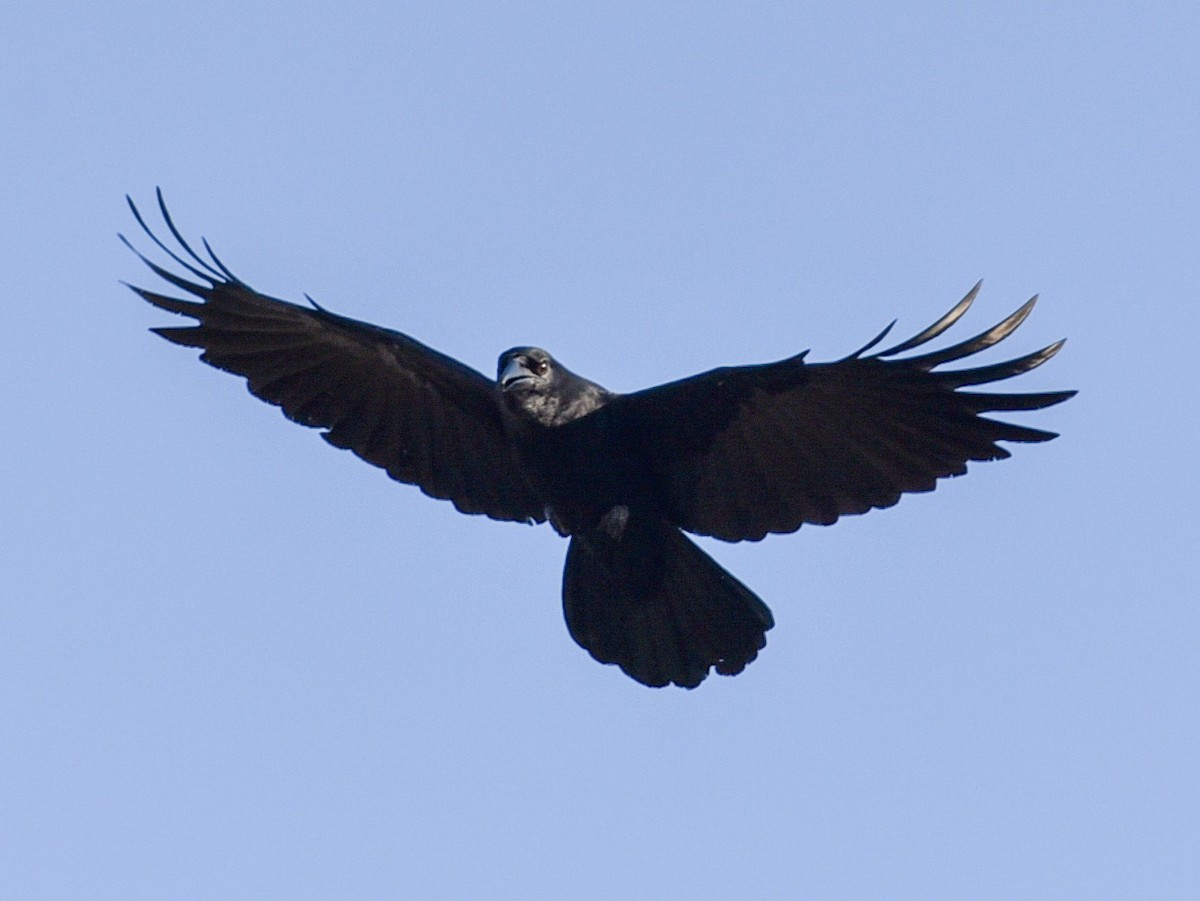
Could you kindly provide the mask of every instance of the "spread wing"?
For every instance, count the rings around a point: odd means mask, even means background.
[[[401,482],[414,484],[433,497],[451,500],[462,513],[482,513],[499,520],[543,521],[543,507],[526,482],[506,436],[492,382],[476,371],[400,333],[330,313],[314,303],[311,309],[261,295],[234,276],[204,242],[210,261],[193,251],[173,224],[159,192],[158,198],[164,221],[180,248],[178,254],[152,233],[131,199],[129,204],[138,223],[155,244],[190,275],[194,281],[158,266],[125,242],[160,277],[198,300],[176,298],[129,286],[153,306],[197,320],[195,325],[152,329],[170,342],[201,349],[201,361],[246,378],[250,391],[302,425],[325,429],[322,437],[334,446],[348,449]]]
[[[1056,437],[1055,433],[988,418],[984,412],[1036,410],[1067,400],[1075,391],[1005,394],[957,390],[1017,376],[1044,363],[1061,348],[1063,341],[1017,359],[971,369],[934,371],[937,367],[979,352],[1011,334],[1031,312],[1036,297],[991,329],[954,346],[916,356],[898,357],[942,334],[964,314],[979,290],[979,284],[947,314],[912,339],[868,355],[892,327],[854,354],[833,363],[805,364],[804,354],[766,365],[724,368],[615,399],[610,412],[627,438],[650,460],[669,510],[683,529],[729,541],[762,539],[767,533],[790,533],[805,523],[831,524],[843,515],[891,506],[905,493],[933,490],[938,479],[965,473],[968,461],[997,460],[1011,455],[998,441],[1041,442]]]

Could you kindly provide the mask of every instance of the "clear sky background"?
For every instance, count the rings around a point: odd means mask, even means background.
[[[5,432],[0,513],[0,894],[15,898],[683,898],[1185,898],[1200,886],[1200,776],[1196,330],[1200,327],[1200,9],[1193,3],[296,3],[9,3],[0,17],[0,404]],[[1064,433],[891,509],[751,545],[704,545],[772,606],[778,623],[761,658],[735,680],[713,676],[696,691],[650,690],[593,661],[568,638],[559,609],[563,542],[550,531],[462,516],[327,444],[248,395],[242,384],[145,331],[171,321],[118,284],[155,282],[115,236],[135,230],[123,194],[150,206],[160,184],[186,234],[205,237],[257,289],[398,328],[490,374],[500,349],[533,342],[614,390],[633,390],[722,364],[769,361],[811,347],[814,361],[849,353],[895,316],[904,337],[941,315],[981,276],[985,289],[957,336],[974,335],[1040,291],[1041,305],[1003,349],[1015,355],[1069,336],[1063,354],[1019,383],[1024,390],[1081,389],[1075,401],[1020,420]]]

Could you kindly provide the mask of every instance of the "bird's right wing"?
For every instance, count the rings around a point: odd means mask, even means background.
[[[492,383],[473,369],[402,334],[328,312],[314,304],[311,309],[256,293],[231,273],[204,243],[211,262],[193,251],[172,223],[159,193],[159,205],[167,226],[183,253],[177,253],[152,233],[131,200],[130,205],[139,224],[155,244],[196,280],[179,276],[137,254],[160,277],[200,300],[180,299],[129,286],[153,306],[197,320],[195,325],[152,329],[171,342],[201,349],[201,361],[246,378],[250,393],[282,409],[286,417],[303,425],[326,429],[322,436],[334,446],[349,449],[396,480],[417,485],[429,496],[451,500],[459,511],[514,521],[543,521],[543,507],[524,478],[506,434]]]

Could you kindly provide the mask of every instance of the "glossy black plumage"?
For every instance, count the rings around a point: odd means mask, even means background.
[[[964,473],[968,462],[1008,457],[998,442],[1041,442],[1055,433],[992,419],[982,413],[1036,410],[1062,401],[1074,393],[1003,394],[958,390],[1017,376],[1056,354],[1062,342],[1007,362],[950,371],[934,370],[999,343],[1020,325],[1035,304],[1033,299],[990,330],[945,349],[905,356],[945,332],[967,311],[979,286],[937,322],[909,340],[872,353],[888,330],[854,354],[832,363],[808,364],[803,354],[771,364],[722,368],[637,393],[618,395],[572,373],[539,348],[514,348],[501,356],[496,381],[400,333],[259,294],[235,277],[204,242],[207,259],[191,249],[171,220],[159,194],[159,207],[178,251],[156,237],[130,201],[142,230],[188,275],[184,277],[141,257],[156,274],[196,300],[132,288],[150,304],[195,320],[195,325],[153,329],[171,342],[200,349],[204,362],[246,378],[250,391],[302,425],[321,428],[325,439],[461,510],[503,520],[550,523],[571,540],[563,580],[564,612],[571,635],[599,661],[616,664],[642,684],[696,686],[711,669],[735,675],[757,656],[774,621],[767,606],[684,535],[683,530],[730,541],[751,540],[895,503],[903,493],[932,490],[939,478]]]

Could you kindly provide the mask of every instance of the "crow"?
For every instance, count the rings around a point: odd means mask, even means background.
[[[174,223],[158,190],[158,208],[176,248],[155,235],[130,197],[127,203],[143,232],[186,276],[158,265],[120,237],[156,275],[194,299],[173,297],[128,285],[151,305],[196,321],[188,326],[151,329],[172,343],[200,349],[203,362],[247,379],[249,391],[301,425],[322,429],[322,438],[463,511],[505,521],[548,524],[569,541],[561,590],[565,620],[572,638],[601,663],[614,664],[642,685],[697,687],[711,670],[736,675],[758,656],[775,621],[767,605],[683,533],[750,542],[895,504],[904,493],[931,491],[939,479],[965,473],[968,463],[1009,457],[997,442],[1044,442],[1057,434],[982,416],[987,412],[1037,410],[1067,400],[1075,391],[1006,394],[958,390],[1014,377],[1045,363],[1062,347],[1062,341],[1013,360],[964,369],[934,370],[990,347],[1011,334],[1032,311],[1036,296],[994,327],[951,347],[904,356],[952,327],[975,301],[979,283],[944,316],[912,338],[874,353],[895,322],[860,349],[832,363],[807,363],[806,352],[769,364],[724,367],[631,394],[614,393],[570,371],[543,349],[521,346],[501,353],[495,380],[403,334],[332,313],[308,298],[307,307],[260,295],[230,271],[202,238],[204,257],[190,246]]]

